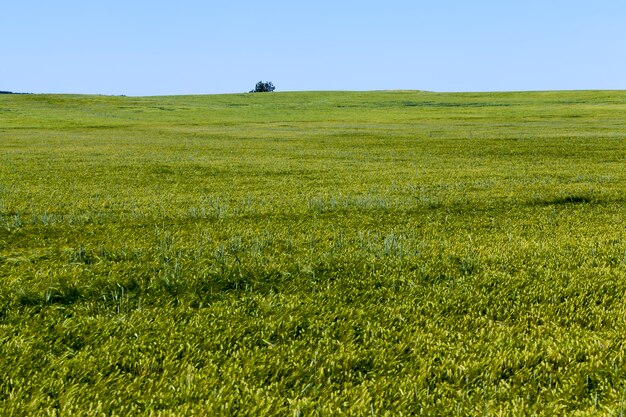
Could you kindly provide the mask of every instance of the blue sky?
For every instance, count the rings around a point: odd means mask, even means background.
[[[437,91],[493,91],[583,89],[626,89],[626,1],[622,0],[523,0],[343,1],[339,0],[308,2],[270,0],[262,2],[234,0],[220,2],[187,0],[167,1],[121,0],[69,1],[20,0],[3,2],[0,30],[0,90],[41,93],[79,93],[144,95],[225,93],[249,91],[258,80],[273,81],[278,91],[414,89]]]

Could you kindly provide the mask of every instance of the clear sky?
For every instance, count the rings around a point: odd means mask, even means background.
[[[79,93],[145,95],[223,93],[249,91],[258,80],[274,82],[277,91],[414,89],[437,91],[477,91],[591,89],[626,89],[626,0],[414,0],[355,1],[329,0],[308,1],[186,0],[6,0],[0,8],[0,90],[40,93]]]

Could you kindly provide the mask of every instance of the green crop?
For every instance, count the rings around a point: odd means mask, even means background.
[[[375,416],[428,415],[624,415],[626,405],[626,91],[510,93],[336,92],[130,98],[52,95],[0,95],[0,415],[352,415]]]

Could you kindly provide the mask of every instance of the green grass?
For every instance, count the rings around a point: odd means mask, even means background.
[[[415,92],[286,93],[142,98],[46,95],[0,95],[0,413],[4,415],[509,415],[624,415],[626,404],[626,92],[591,91],[459,94]]]

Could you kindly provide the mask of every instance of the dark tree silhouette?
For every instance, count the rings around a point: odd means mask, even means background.
[[[276,89],[272,82],[267,82],[259,81],[256,85],[254,89],[250,91],[251,93],[262,92],[272,92]]]

